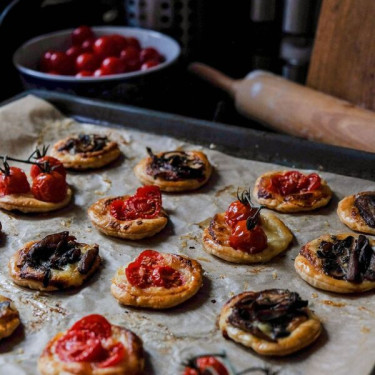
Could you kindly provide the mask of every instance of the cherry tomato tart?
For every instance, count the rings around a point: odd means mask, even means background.
[[[226,212],[217,214],[212,219],[209,226],[203,231],[203,243],[205,250],[209,253],[227,261],[237,263],[255,263],[268,261],[280,253],[286,250],[293,238],[292,234],[282,221],[272,214],[260,212],[261,207],[256,208],[252,203],[250,199],[250,193],[245,190],[240,197],[238,195],[238,200],[231,203]]]
[[[105,198],[101,199],[95,203],[89,208],[88,213],[89,217],[98,230],[110,236],[134,240],[150,237],[161,231],[166,226],[168,221],[168,217],[162,206],[162,199],[160,189],[156,186],[145,186],[137,189],[136,193],[132,196],[127,195],[123,196]]]
[[[0,340],[1,340],[13,334],[13,333],[17,328],[20,324],[19,313],[11,299],[0,295]]]
[[[359,293],[375,289],[375,240],[361,234],[343,233],[335,235],[326,234],[304,245],[295,259],[295,269],[302,279],[314,287],[332,292],[341,293]]]
[[[198,189],[208,181],[212,172],[212,167],[205,154],[199,151],[179,151],[163,152],[158,154],[154,154],[151,149],[147,148],[149,156],[138,163],[134,169],[134,173],[141,182],[146,185],[154,185],[159,186],[162,191],[169,192],[180,192]]]
[[[90,245],[77,242],[74,236],[72,236],[67,232],[62,232],[49,235],[39,241],[28,242],[11,257],[8,266],[10,276],[15,284],[33,289],[45,291],[51,291],[81,286],[99,267],[101,262],[98,245]]]
[[[327,205],[332,197],[332,191],[324,180],[317,173],[304,174],[297,171],[288,171],[276,171],[268,172],[259,177],[255,184],[253,194],[257,202],[269,208],[281,212],[291,212],[310,211]]]
[[[202,285],[203,279],[201,265],[196,261],[187,257],[168,253],[163,253],[152,250],[145,250],[135,260],[123,267],[119,268],[112,281],[111,291],[113,295],[121,304],[142,307],[157,309],[163,309],[172,307],[182,303],[196,294]]]
[[[100,168],[105,166],[116,160],[120,156],[121,152],[117,142],[110,140],[106,135],[92,134],[80,134],[78,135],[73,135],[59,141],[54,145],[51,151],[51,155],[62,163],[64,167],[69,169],[80,170]]]
[[[271,289],[258,292],[248,291],[235,296],[224,305],[219,318],[219,326],[223,336],[252,349],[259,354],[269,356],[284,356],[300,350],[309,345],[317,339],[321,333],[322,327],[319,320],[308,307],[308,301],[302,300],[297,293],[281,289]]]
[[[38,368],[42,375],[58,375],[62,374],[71,375],[117,375],[121,374],[132,375],[140,375],[144,367],[144,360],[143,345],[141,339],[129,330],[117,325],[112,325],[103,315],[93,314],[85,317],[78,321],[68,331],[59,333],[47,344],[38,361]]]
[[[227,369],[227,368],[224,364],[221,359],[214,355],[203,355],[189,360],[187,365],[184,370],[183,375],[203,375],[209,373],[213,373],[219,375],[229,375],[233,373]]]

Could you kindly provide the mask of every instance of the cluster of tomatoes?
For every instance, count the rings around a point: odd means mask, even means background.
[[[17,167],[9,167],[6,163],[0,174],[0,196],[12,194],[26,194],[31,192],[35,198],[42,201],[56,203],[64,200],[67,194],[66,171],[61,162],[53,157],[45,156],[36,160],[35,164],[32,165],[30,172],[32,183],[31,187],[23,170]]]
[[[127,279],[131,285],[144,289],[152,286],[161,287],[168,289],[179,286],[183,284],[183,279],[181,273],[173,268],[165,264],[165,261],[162,255],[153,250],[145,250],[139,255],[137,259],[128,265],[125,271]]]
[[[321,185],[321,179],[319,175],[315,173],[312,173],[306,176],[298,171],[289,171],[283,174],[279,174],[275,175],[270,178],[268,183],[267,190],[285,196],[291,194],[298,194],[306,192],[310,192],[318,189]]]
[[[257,224],[249,231],[247,220],[257,214],[258,209],[253,207],[248,203],[243,203],[239,200],[236,201],[231,203],[226,212],[225,217],[226,223],[231,227],[232,231],[229,241],[231,247],[235,249],[244,251],[253,254],[257,253],[263,250],[267,247],[267,237],[263,229]]]
[[[126,352],[124,345],[120,342],[109,346],[105,345],[107,340],[111,341],[112,331],[111,324],[101,315],[93,314],[83,318],[75,323],[67,332],[67,333],[58,340],[56,344],[56,353],[61,361],[68,362],[94,362],[98,368],[105,368],[115,366],[125,358]]]
[[[229,375],[228,371],[222,362],[218,360],[215,356],[203,356],[196,358],[191,366],[187,366],[184,371],[184,375],[199,375],[210,374],[225,375]]]
[[[150,47],[146,48],[142,48],[138,40],[133,37],[126,37],[116,34],[97,37],[89,26],[81,26],[72,31],[72,46],[64,52],[62,51],[49,50],[45,52],[40,61],[40,70],[47,73],[57,75],[74,75],[77,77],[97,77],[149,69],[158,65],[164,61],[164,57],[154,48]]]

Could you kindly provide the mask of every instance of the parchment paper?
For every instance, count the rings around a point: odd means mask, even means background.
[[[347,195],[366,190],[375,190],[373,182],[321,172],[336,194],[328,207],[306,214],[278,214],[294,234],[295,238],[292,246],[285,254],[264,265],[233,265],[208,255],[203,249],[201,242],[202,229],[215,213],[224,211],[235,196],[237,186],[252,187],[258,175],[281,166],[235,158],[211,149],[204,149],[216,170],[208,184],[196,192],[176,195],[163,193],[163,204],[170,216],[170,222],[165,230],[153,238],[139,241],[123,241],[101,235],[91,224],[86,213],[89,206],[104,196],[130,194],[140,185],[132,170],[136,163],[146,155],[145,147],[149,146],[155,151],[202,148],[164,136],[158,136],[127,129],[119,130],[78,123],[64,117],[48,103],[35,97],[29,96],[0,109],[0,153],[21,157],[28,156],[37,144],[52,144],[64,136],[82,131],[108,133],[119,142],[124,158],[111,167],[97,171],[68,174],[68,182],[74,189],[74,203],[59,212],[42,215],[22,215],[0,212],[3,231],[0,246],[0,293],[12,298],[20,312],[23,325],[13,336],[0,342],[0,374],[12,375],[37,374],[36,362],[45,344],[59,331],[67,329],[82,316],[92,313],[104,314],[112,323],[122,325],[132,330],[142,338],[147,355],[146,374],[175,375],[182,373],[181,361],[194,354],[226,351],[238,371],[251,366],[264,366],[284,374],[363,374],[368,375],[375,361],[375,307],[374,292],[356,296],[347,296],[328,293],[312,288],[294,272],[293,261],[302,245],[324,233],[337,233],[350,231],[337,219],[336,208],[338,201]],[[259,290],[268,288],[287,288],[298,293],[310,302],[310,306],[322,320],[325,330],[317,342],[299,353],[281,359],[260,357],[251,351],[223,338],[216,325],[217,316],[223,304],[233,295],[246,290]],[[187,255],[200,261],[205,271],[204,286],[196,296],[182,305],[167,311],[155,311],[122,307],[110,294],[110,282],[117,268],[123,266],[143,250],[148,248]],[[43,293],[15,286],[8,277],[7,264],[10,256],[26,242],[68,229],[81,242],[100,244],[100,253],[104,260],[102,268],[92,279],[79,289],[54,293]],[[30,169],[23,165],[26,172]]]

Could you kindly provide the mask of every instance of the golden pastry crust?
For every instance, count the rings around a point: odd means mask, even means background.
[[[112,325],[112,335],[108,341],[113,344],[120,341],[124,346],[127,353],[121,362],[114,366],[103,368],[97,368],[94,364],[87,362],[62,362],[56,353],[56,343],[65,333],[59,333],[47,344],[38,361],[38,369],[42,375],[125,375],[141,375],[144,367],[144,362],[142,342],[135,334],[123,327]]]
[[[271,342],[256,336],[232,325],[228,320],[229,317],[232,313],[233,306],[250,292],[245,292],[231,298],[224,306],[219,317],[219,326],[224,337],[229,338],[247,347],[251,348],[258,353],[262,355],[273,356],[284,356],[300,350],[309,345],[317,339],[321,333],[322,327],[318,318],[308,309],[308,319],[299,324],[291,333],[288,337],[278,338],[276,342]]]
[[[288,171],[284,170],[285,171],[273,171],[265,173],[257,179],[254,187],[253,194],[258,203],[267,207],[268,208],[281,212],[293,212],[310,211],[327,205],[332,197],[332,192],[325,180],[321,179],[321,185],[319,189],[309,192],[301,194],[292,194],[285,196],[279,195],[281,194],[267,192],[262,186],[266,179],[274,175],[283,173]]]
[[[107,165],[115,160],[120,156],[121,152],[117,143],[118,142],[110,141],[100,150],[91,152],[80,152],[72,154],[67,150],[59,151],[59,150],[72,136],[67,137],[67,138],[60,140],[56,143],[54,145],[51,151],[51,155],[62,162],[65,168],[77,170],[93,169],[100,168]]]
[[[358,208],[354,205],[356,197],[362,194],[371,193],[369,192],[364,192],[357,194],[348,196],[341,200],[338,204],[337,213],[339,218],[341,222],[348,226],[352,230],[369,234],[375,235],[375,228],[371,228],[360,215]],[[370,192],[373,193],[375,196],[375,192]]]
[[[101,259],[99,255],[97,255],[88,272],[84,274],[78,271],[78,262],[66,265],[62,267],[62,270],[50,269],[51,275],[48,286],[44,286],[43,282],[44,276],[44,272],[29,266],[26,269],[19,266],[22,262],[23,257],[29,252],[31,248],[37,241],[32,241],[27,243],[10,258],[8,265],[9,274],[15,284],[32,289],[44,291],[54,291],[73,287],[77,287],[83,284],[99,267],[101,263]],[[98,245],[89,245],[80,243],[76,245],[80,248],[82,255],[92,249],[98,248]]]
[[[324,273],[322,267],[322,263],[316,254],[320,244],[323,241],[332,242],[331,235],[325,234],[303,246],[299,254],[295,259],[295,268],[300,277],[312,286],[323,290],[340,293],[358,293],[368,291],[375,288],[375,281],[364,280],[359,283],[352,282],[332,277]],[[358,238],[358,235],[351,233],[337,234],[335,236],[338,240],[342,240],[349,236],[353,236],[354,238]],[[370,240],[370,245],[375,248],[375,240]]]
[[[0,295],[0,340],[9,336],[13,333],[20,324],[19,314],[11,299],[4,296]]]
[[[246,264],[262,262],[267,262],[285,250],[293,239],[293,235],[283,222],[273,214],[269,213],[260,213],[260,225],[263,229],[267,237],[267,248],[258,253],[250,254],[243,251],[232,248],[229,243],[229,238],[231,234],[231,229],[225,221],[225,213],[220,213],[215,215],[211,221],[210,226],[205,229],[203,233],[203,243],[205,250],[209,253],[229,262]]]
[[[0,197],[0,208],[5,210],[10,211],[16,210],[25,213],[41,213],[54,211],[62,208],[68,205],[72,199],[73,193],[70,187],[68,187],[66,196],[64,200],[60,202],[54,203],[50,202],[46,202],[36,199],[31,193],[23,194],[11,194]]]
[[[187,300],[196,294],[203,284],[203,271],[201,265],[196,261],[187,257],[174,254],[164,253],[158,253],[163,256],[166,262],[165,264],[177,270],[182,274],[184,281],[182,285],[170,288],[157,287],[139,288],[130,284],[126,276],[125,271],[128,265],[124,267],[119,268],[112,280],[111,291],[113,295],[121,304],[126,305],[151,308],[156,309],[166,309],[180,304]]]
[[[124,196],[103,198],[92,205],[88,210],[88,214],[91,221],[98,230],[109,236],[133,240],[143,239],[144,238],[153,236],[161,231],[168,224],[168,216],[164,210],[162,209],[158,217],[151,219],[119,220],[110,214],[110,204],[115,200],[120,199],[125,200],[131,196],[126,195]]]
[[[147,185],[155,185],[159,187],[162,191],[169,192],[181,192],[186,191],[195,190],[199,188],[205,184],[209,179],[212,173],[212,167],[206,156],[203,152],[197,151],[186,151],[187,154],[198,158],[203,162],[204,166],[204,177],[201,179],[183,179],[176,181],[168,181],[159,177],[155,178],[147,173],[147,169],[151,161],[151,157],[144,158],[135,166],[134,171],[136,177],[140,180],[142,184]],[[160,153],[155,156],[160,156],[165,153]]]

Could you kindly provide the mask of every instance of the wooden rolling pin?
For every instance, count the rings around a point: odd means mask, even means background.
[[[212,68],[200,63],[194,63],[190,65],[189,70],[218,87],[226,91],[234,98],[236,107],[241,114],[259,121],[277,130],[307,139],[371,152],[375,152],[375,113],[355,106],[350,103],[301,85],[294,83],[274,74],[259,70],[251,72],[243,79],[235,80]]]

